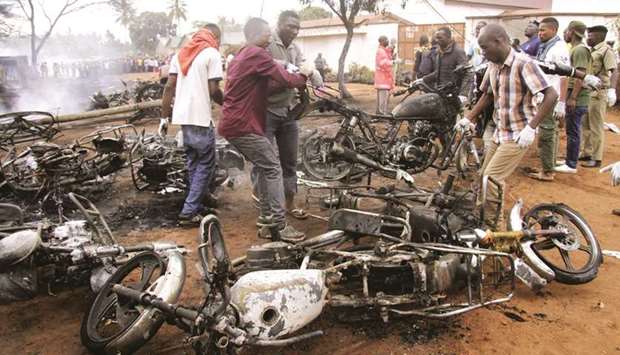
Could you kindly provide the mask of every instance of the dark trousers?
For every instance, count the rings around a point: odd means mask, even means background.
[[[576,168],[579,155],[580,145],[581,124],[583,116],[587,113],[587,106],[579,106],[572,110],[567,110],[566,117],[567,152],[566,155],[566,165],[572,168]]]
[[[189,125],[182,125],[183,139],[183,143],[186,155],[189,185],[187,194],[181,214],[192,215],[201,212],[203,199],[208,190],[216,171],[216,160],[215,135],[213,127],[205,127]]]

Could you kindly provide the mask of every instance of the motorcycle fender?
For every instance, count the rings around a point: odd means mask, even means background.
[[[27,258],[38,248],[41,243],[41,231],[40,230],[24,230],[13,233],[6,237],[0,240],[0,269],[4,270],[10,266],[18,264]]]
[[[172,251],[166,254],[168,260],[165,274],[153,283],[146,291],[160,298],[168,303],[176,303],[177,300],[182,290],[186,274],[184,258],[178,251]],[[157,325],[164,321],[164,315],[157,309],[150,307],[141,313],[129,330],[124,334],[107,345],[105,349],[105,354],[112,354],[127,353],[126,349],[132,349],[139,339],[150,338],[152,330],[157,329]]]
[[[548,282],[553,280],[555,278],[555,274],[553,270],[548,267],[536,254],[533,249],[532,245],[535,241],[527,241],[521,243],[521,247],[523,254],[523,258],[528,265],[537,273]]]
[[[520,231],[523,229],[523,225],[522,212],[523,203],[522,199],[519,199],[512,208],[509,217],[508,225],[510,226],[511,231]]]
[[[277,338],[296,331],[310,323],[321,313],[324,306],[327,290],[324,273],[320,270],[267,270],[248,273],[239,279],[231,289],[231,303],[238,311],[242,328],[247,330],[249,336],[264,340]]]

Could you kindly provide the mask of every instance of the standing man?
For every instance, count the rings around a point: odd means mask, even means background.
[[[566,173],[576,173],[580,146],[581,125],[582,119],[587,112],[589,101],[590,103],[590,92],[587,88],[583,86],[583,80],[575,78],[569,78],[566,106],[566,124],[567,146],[565,163],[555,168],[555,172]],[[581,42],[585,36],[586,26],[582,21],[571,21],[564,32],[564,40],[571,45],[570,54],[570,58],[571,66],[590,74],[591,62],[591,57],[589,49]]]
[[[209,196],[209,186],[214,176],[216,163],[215,148],[215,135],[211,110],[211,100],[221,105],[223,101],[223,94],[219,87],[219,82],[223,76],[221,61],[221,57],[218,50],[221,33],[218,26],[214,24],[209,24],[194,34],[190,42],[183,47],[171,60],[168,79],[164,90],[162,106],[162,117],[172,117],[172,123],[180,125],[183,136],[183,143],[187,160],[189,186],[187,195],[181,212],[178,217],[180,224],[198,224],[202,219],[204,211],[203,200]],[[174,108],[170,107],[174,97]]]
[[[582,156],[579,160],[584,161],[580,164],[585,167],[592,168],[600,167],[603,156],[604,142],[604,122],[607,110],[607,106],[612,107],[616,101],[616,82],[613,82],[609,79],[614,76],[617,65],[613,50],[605,42],[607,31],[606,26],[595,26],[587,29],[587,43],[592,49],[592,73],[603,81],[603,88],[592,92],[588,109],[589,113],[584,121],[583,128],[583,138],[584,144]]]
[[[284,189],[286,214],[298,219],[305,219],[309,216],[304,210],[296,207],[295,198],[297,191],[297,158],[299,134],[298,120],[289,113],[295,104],[296,88],[284,88],[269,96],[266,117],[264,135],[271,143],[276,145],[282,172],[282,180]],[[297,37],[300,27],[299,15],[293,11],[288,10],[282,12],[279,16],[276,29],[272,33],[272,40],[266,49],[277,62],[289,64],[299,68],[305,63],[305,59],[297,45],[293,41]],[[252,180],[256,191],[257,178],[256,165],[252,172]]]
[[[526,27],[524,35],[529,39],[520,46],[523,52],[532,57],[536,57],[538,53],[538,49],[540,45],[540,38],[538,37],[539,27],[539,22],[535,21],[531,21]]]
[[[568,86],[568,78],[556,75],[548,75],[548,81],[559,95],[559,100],[556,104],[554,110],[547,115],[541,122],[539,127],[540,133],[538,144],[539,154],[543,171],[527,173],[529,177],[540,181],[553,181],[555,176],[556,157],[558,146],[558,121],[563,123],[566,113],[566,98]],[[539,36],[541,43],[538,49],[537,60],[549,63],[557,63],[570,65],[569,54],[567,44],[557,35],[559,24],[555,18],[548,17],[541,20],[539,31]]]
[[[414,73],[413,78],[416,79],[423,77],[425,75],[431,72],[421,72],[421,66],[423,58],[427,55],[431,48],[429,39],[426,34],[421,34],[419,41],[419,47],[415,54],[415,59],[414,63],[413,72]]]
[[[497,125],[489,151],[485,156],[481,171],[483,176],[490,176],[504,185],[506,180],[514,171],[534,140],[537,128],[542,119],[552,111],[558,96],[554,88],[548,83],[545,75],[541,70],[528,56],[516,52],[511,46],[509,37],[504,28],[496,24],[489,24],[483,29],[478,41],[483,54],[490,63],[481,87],[483,95],[473,108],[458,124],[464,126],[468,125],[479,116],[483,109],[490,104],[494,104]],[[538,109],[533,105],[532,100],[537,93],[542,93],[544,98]],[[490,198],[499,198],[498,190],[490,186]],[[503,202],[500,206],[503,211]]]
[[[322,53],[318,53],[317,58],[314,60],[315,68],[320,74],[321,77],[324,82],[325,80],[325,71],[327,67],[327,63],[325,59],[322,55]]]
[[[267,50],[271,40],[271,35],[268,23],[261,18],[251,18],[244,27],[247,45],[242,48],[231,62],[227,72],[226,94],[224,98],[223,113],[218,125],[218,132],[224,137],[252,163],[256,178],[256,185],[260,206],[260,215],[257,223],[261,228],[259,236],[267,236],[271,230],[277,230],[281,239],[293,242],[303,240],[304,235],[286,222],[285,196],[281,164],[273,144],[266,136],[267,97],[271,88],[288,88],[303,87],[309,74],[307,69],[303,69],[304,75],[291,74],[275,61]]]
[[[441,27],[436,31],[434,36],[437,42],[438,46],[437,54],[433,63],[433,72],[423,77],[424,82],[429,85],[433,85],[436,87],[451,83],[455,84],[456,88],[455,94],[458,94],[462,102],[467,97],[471,80],[471,72],[468,71],[467,75],[460,77],[453,71],[459,66],[466,64],[467,60],[464,50],[459,47],[453,40],[451,36],[451,30],[447,27]]]
[[[475,28],[474,37],[471,39],[467,54],[467,58],[471,61],[474,71],[476,71],[480,65],[484,62],[484,58],[481,54],[480,47],[479,47],[477,38],[479,37],[480,32],[488,23],[481,21],[477,23]]]
[[[394,81],[392,69],[393,64],[390,50],[388,48],[389,42],[386,36],[380,36],[378,40],[380,42],[376,53],[375,64],[374,85],[377,92],[377,103],[376,114],[387,115],[389,114],[389,108],[388,110],[390,91],[394,88]]]

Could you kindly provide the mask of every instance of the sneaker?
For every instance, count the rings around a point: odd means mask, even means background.
[[[563,159],[558,159],[560,160],[556,160],[555,165],[557,166],[561,166],[566,164],[566,161]]]
[[[572,168],[565,164],[559,166],[556,166],[554,169],[555,172],[562,173],[569,173],[574,174],[578,171],[577,170],[576,168]]]
[[[180,214],[178,216],[178,221],[179,225],[184,226],[188,226],[199,225],[204,217],[201,214],[197,213],[192,215]]]
[[[299,231],[295,229],[292,225],[288,224],[286,224],[284,228],[279,231],[280,239],[283,241],[294,243],[302,241],[305,239],[305,233]]]
[[[599,160],[589,160],[581,163],[581,166],[588,168],[597,168],[601,167],[601,161]]]
[[[272,218],[271,216],[267,216],[259,215],[257,219],[256,225],[258,228],[267,227],[271,227],[273,224],[274,223]]]

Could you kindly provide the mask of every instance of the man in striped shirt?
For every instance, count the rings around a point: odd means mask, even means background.
[[[461,125],[469,125],[481,112],[487,105],[494,104],[496,128],[489,150],[486,154],[481,171],[482,176],[488,175],[496,180],[503,186],[506,180],[514,171],[530,146],[535,139],[536,129],[542,119],[553,110],[558,94],[554,88],[548,83],[544,73],[528,56],[516,52],[511,46],[509,37],[504,28],[495,24],[488,24],[482,31],[479,37],[478,42],[484,56],[490,63],[480,88],[483,95],[470,112],[457,123]],[[545,96],[539,108],[533,105],[532,97],[540,92]],[[498,191],[491,185],[489,192],[491,198],[498,198]]]

